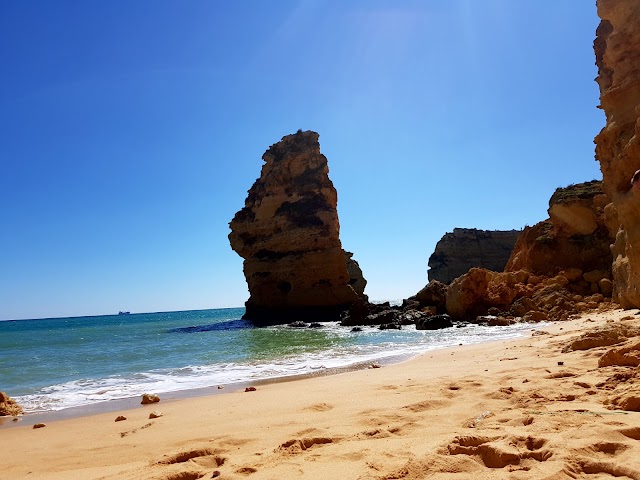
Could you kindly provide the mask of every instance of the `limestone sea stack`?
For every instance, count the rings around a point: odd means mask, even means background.
[[[262,157],[264,161],[260,177],[249,190],[244,208],[237,212],[230,224],[231,231],[229,238],[231,246],[244,260],[244,272],[248,285],[250,297],[246,304],[245,318],[261,324],[287,323],[295,320],[310,321],[323,321],[338,320],[340,315],[360,298],[352,284],[363,294],[364,284],[362,279],[349,276],[348,263],[353,275],[362,276],[357,265],[342,248],[339,236],[339,223],[337,211],[337,192],[328,175],[327,157],[320,153],[319,135],[312,131],[298,131],[270,147]]]
[[[605,208],[608,226],[616,231],[615,242],[612,249],[613,259],[614,298],[623,308],[640,307],[640,182],[635,174],[640,168],[640,2],[636,0],[597,0],[597,8],[601,20],[594,45],[598,75],[596,79],[600,89],[600,106],[606,114],[606,125],[596,137],[596,159],[600,162],[605,192],[612,203]]]

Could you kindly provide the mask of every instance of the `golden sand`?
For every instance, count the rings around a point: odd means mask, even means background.
[[[45,428],[35,429],[28,425],[0,430],[0,479],[130,479],[187,480],[206,478],[233,479],[508,479],[623,478],[640,479],[640,413],[612,409],[612,402],[621,395],[632,396],[636,388],[635,367],[611,366],[598,369],[598,359],[613,347],[605,346],[576,351],[565,351],[570,343],[583,332],[621,325],[640,328],[640,318],[627,311],[616,310],[583,316],[577,320],[556,323],[526,338],[434,351],[400,364],[330,376],[258,386],[256,390],[157,403],[124,411],[50,422]],[[163,412],[160,418],[148,419],[153,410]],[[114,422],[120,414],[128,420]]]

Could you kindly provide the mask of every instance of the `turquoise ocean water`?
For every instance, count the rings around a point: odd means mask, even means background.
[[[411,326],[399,331],[363,327],[363,332],[352,332],[351,328],[329,323],[317,329],[280,326],[257,328],[242,320],[243,308],[175,312],[10,321],[0,321],[0,388],[18,401],[29,412],[54,411],[111,400],[137,396],[144,392],[155,393],[172,392],[318,372],[324,369],[404,355],[418,354],[436,348],[518,337],[531,330],[531,325],[521,324],[508,327],[471,326],[434,331],[417,331]]]

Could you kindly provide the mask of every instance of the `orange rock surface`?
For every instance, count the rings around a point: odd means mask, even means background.
[[[594,270],[609,270],[612,260],[610,249],[611,237],[606,224],[604,208],[608,201],[601,188],[601,182],[593,181],[562,188],[558,188],[550,199],[548,211],[550,218],[530,227],[526,227],[516,242],[510,258],[504,271],[513,271],[526,270],[537,275],[552,276],[568,269],[576,268],[586,272]]]
[[[22,408],[10,397],[5,393],[0,391],[0,416],[14,416],[21,415],[23,412]]]
[[[598,28],[594,48],[598,70],[597,82],[600,89],[600,106],[606,114],[606,125],[596,137],[596,157],[600,164],[603,175],[604,189],[612,203],[606,207],[607,225],[616,230],[613,258],[614,297],[623,308],[640,307],[640,189],[632,187],[631,180],[640,165],[640,3],[636,0],[597,0],[598,14],[602,20]]]
[[[245,318],[259,322],[272,323],[283,323],[293,320],[335,320],[341,312],[358,300],[359,296],[350,284],[351,278],[347,269],[348,258],[342,248],[339,236],[339,223],[337,211],[337,193],[328,175],[327,158],[320,153],[319,135],[311,131],[298,131],[270,147],[262,157],[265,162],[260,177],[249,190],[244,208],[237,213],[230,224],[231,231],[229,238],[232,247],[244,260],[244,272],[250,292]],[[360,281],[357,287],[364,288]]]
[[[471,268],[469,272],[453,281],[448,288],[446,294],[446,310],[453,320],[473,321],[476,317],[490,314],[505,317],[522,317],[523,321],[566,320],[576,314],[599,308],[613,308],[614,304],[610,303],[603,294],[590,290],[583,293],[581,284],[585,277],[579,269],[564,271],[553,277],[538,276],[523,270],[515,272],[493,272],[485,269]],[[589,278],[591,273],[595,276],[596,271],[586,273]]]

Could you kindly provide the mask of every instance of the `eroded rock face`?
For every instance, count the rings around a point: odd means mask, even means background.
[[[606,300],[603,294],[599,292],[597,284],[590,284],[588,289],[583,288],[584,276],[580,270],[561,272],[553,277],[538,276],[524,270],[515,272],[494,272],[484,269],[473,268],[469,272],[452,282],[447,291],[446,308],[448,313],[454,321],[479,322],[481,316],[491,315],[508,319],[519,317],[526,321],[540,321],[545,319],[560,320],[568,319],[573,315],[598,308],[613,308],[614,304]],[[595,272],[588,272],[588,276],[595,276]]]
[[[632,189],[631,180],[640,165],[640,3],[636,0],[597,0],[598,14],[602,20],[598,28],[594,48],[598,70],[597,82],[600,89],[600,105],[606,116],[606,125],[596,137],[596,157],[603,173],[604,189],[612,204],[607,207],[608,224],[617,230],[613,250],[614,297],[623,308],[640,307],[640,192],[638,184]]]
[[[528,276],[527,272],[507,273],[500,273],[478,268],[472,268],[465,274],[456,279],[449,287],[447,291],[446,306],[448,314],[455,320],[471,320],[478,316],[486,315],[490,307],[507,308],[525,287]],[[521,289],[518,288],[521,284]]]
[[[596,270],[609,271],[612,259],[610,249],[611,238],[606,222],[605,207],[608,202],[600,181],[591,181],[562,188],[558,188],[550,199],[548,212],[551,217],[531,227],[526,227],[518,239],[504,271],[513,271],[526,270],[537,275],[554,276],[560,272],[578,268],[584,272]]]
[[[238,212],[230,223],[231,232],[229,238],[232,248],[244,259],[244,273],[249,287],[250,297],[246,304],[245,318],[261,323],[287,323],[293,320],[337,320],[341,312],[353,305],[360,298],[353,288],[364,291],[364,280],[355,262],[343,251],[339,237],[339,224],[337,212],[337,193],[328,175],[327,158],[321,154],[317,133],[310,131],[298,131],[270,147],[262,157],[265,162],[260,177],[249,190],[244,208]],[[348,262],[353,276],[349,275]]]
[[[349,283],[358,295],[365,300],[369,299],[364,293],[367,283],[366,279],[364,278],[363,273],[357,261],[353,259],[353,253],[345,251],[347,271],[349,275]]]
[[[22,408],[10,397],[5,393],[0,391],[0,416],[14,416],[21,415],[23,412]]]
[[[452,232],[446,233],[436,245],[434,253],[430,256],[429,261],[428,279],[448,284],[474,267],[483,268],[495,271],[503,271],[520,232],[519,230],[501,231],[488,231],[475,229],[455,228]]]
[[[418,302],[420,307],[429,306],[433,306],[437,308],[438,313],[446,313],[446,299],[448,286],[436,280],[432,280],[414,296],[409,298],[408,300],[414,300]]]

